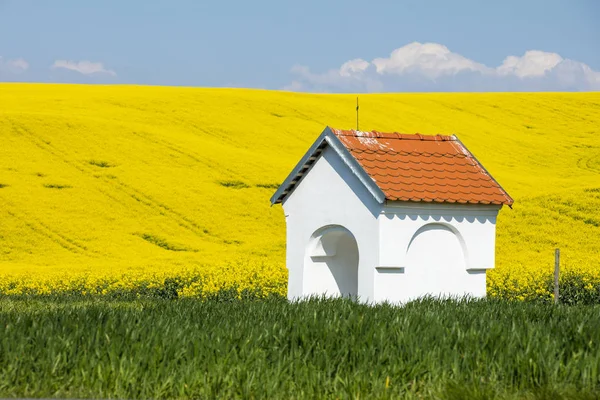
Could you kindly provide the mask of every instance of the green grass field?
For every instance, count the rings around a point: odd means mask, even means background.
[[[289,303],[282,299],[243,301],[224,298],[203,301],[191,300],[150,300],[126,301],[86,300],[76,297],[49,300],[13,297],[0,299],[0,397],[143,398],[269,398],[294,399],[317,398],[554,399],[568,398],[597,399],[600,388],[600,306],[559,306],[491,300],[465,302],[425,300],[399,308],[383,305],[372,307],[342,300]]]

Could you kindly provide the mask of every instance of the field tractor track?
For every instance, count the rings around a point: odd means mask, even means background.
[[[590,172],[600,173],[600,151],[582,157],[577,160],[577,167],[583,170],[592,171]]]
[[[99,254],[95,251],[91,250],[86,246],[77,242],[77,241],[54,230],[40,221],[28,215],[24,217],[16,214],[16,213],[5,208],[5,210],[9,216],[21,222],[34,232],[49,239],[61,247],[75,254],[83,254],[89,252]]]
[[[19,126],[13,123],[13,127],[17,129],[21,134],[29,139],[34,145],[60,159],[68,165],[89,176],[95,177],[102,180],[103,182],[124,193],[135,201],[172,220],[181,227],[199,236],[204,236],[208,235],[208,230],[200,226],[195,222],[164,204],[139,190],[117,179],[98,176],[96,170],[92,168],[84,161],[71,161],[67,159],[67,154],[39,138],[25,127]],[[116,200],[114,196],[109,196],[112,200]],[[105,194],[106,192],[100,191]]]
[[[163,139],[156,138],[154,137],[150,137],[152,134],[144,132],[133,132],[133,134],[147,141],[157,145],[168,149],[203,165],[211,170],[227,171],[232,174],[235,174],[235,172],[223,165],[217,163],[213,161],[209,162],[195,154],[188,152],[177,146]]]

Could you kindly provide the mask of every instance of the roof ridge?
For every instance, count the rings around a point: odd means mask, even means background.
[[[388,132],[383,132],[375,130],[370,131],[350,130],[338,129],[332,128],[332,131],[338,136],[362,137],[383,138],[387,139],[404,140],[433,141],[457,141],[457,139],[454,135],[442,134],[439,133],[435,134],[422,134],[418,132],[414,133]]]

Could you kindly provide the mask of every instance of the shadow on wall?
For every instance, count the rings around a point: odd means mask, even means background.
[[[327,226],[316,231],[309,242],[306,252],[304,274],[305,293],[312,295],[324,295],[328,297],[356,297],[358,293],[358,271],[359,255],[357,243],[351,232],[342,226]]]

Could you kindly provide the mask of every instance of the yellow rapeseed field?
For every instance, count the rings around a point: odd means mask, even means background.
[[[0,84],[0,293],[116,293],[134,290],[158,290],[171,284],[182,295],[202,295],[229,288],[256,290],[263,294],[286,292],[284,215],[280,207],[270,207],[269,197],[325,126],[353,129],[355,122],[355,95],[301,94],[259,90],[118,86]],[[600,93],[544,93],[530,94],[501,93],[495,94],[389,94],[361,95],[361,130],[456,134],[515,199],[514,209],[503,208],[498,221],[497,267],[487,275],[489,294],[525,299],[549,295],[547,283],[553,269],[554,248],[561,247],[564,271],[577,273],[590,289],[600,284]]]

